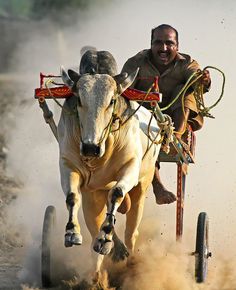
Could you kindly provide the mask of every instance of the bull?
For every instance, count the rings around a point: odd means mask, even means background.
[[[136,112],[138,106],[136,102],[127,100],[121,95],[132,83],[137,75],[137,71],[129,75],[125,73],[116,75],[116,63],[112,55],[108,52],[88,51],[83,56],[80,67],[80,74],[73,70],[61,69],[63,82],[73,91],[74,96],[65,101],[58,126],[58,136],[60,156],[59,162],[60,166],[61,185],[65,195],[69,216],[65,236],[65,246],[82,245],[82,238],[78,215],[79,207],[82,205],[85,222],[92,238],[92,247],[96,253],[96,272],[100,271],[101,264],[105,255],[111,254],[114,260],[122,260],[134,253],[135,245],[138,235],[138,229],[143,213],[146,192],[153,178],[156,159],[160,149],[160,144],[151,146],[147,131],[150,131],[150,123],[151,113],[143,107]],[[124,243],[119,239],[115,231],[115,224],[117,211],[128,194],[130,198],[131,204],[126,214],[126,223],[124,237]],[[158,128],[155,122],[151,122],[152,129],[158,134]]]

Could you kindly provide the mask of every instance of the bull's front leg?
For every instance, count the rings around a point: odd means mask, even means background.
[[[138,180],[140,167],[140,164],[137,159],[133,159],[128,162],[121,169],[118,174],[118,180],[115,186],[109,191],[108,198],[108,209],[105,220],[102,225],[98,236],[95,241],[94,246],[94,250],[99,253],[103,255],[109,254],[117,240],[116,234],[114,237],[114,227],[116,219],[115,216],[119,207],[123,200],[125,196],[125,194],[129,192],[132,188],[138,184]]]
[[[81,179],[80,174],[77,172],[73,171],[65,166],[60,161],[61,182],[63,190],[66,196],[66,204],[69,214],[69,218],[66,226],[65,241],[65,247],[70,247],[74,245],[82,245],[82,236],[80,232],[80,227],[78,219],[78,213],[81,203],[81,194],[79,190],[79,187]]]

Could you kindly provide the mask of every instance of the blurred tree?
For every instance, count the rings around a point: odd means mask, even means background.
[[[107,0],[31,0],[33,1],[32,8],[33,15],[37,17],[38,18],[42,18],[46,16],[53,16],[57,15],[62,12],[71,10],[76,8],[82,10],[87,8],[93,5],[100,5],[104,3],[108,3],[111,1]]]
[[[50,17],[56,19],[59,14],[68,11],[76,9],[83,10],[88,8],[92,6],[98,6],[105,5],[112,2],[109,0],[0,0],[0,16],[11,18],[26,18],[41,19],[46,17]]]
[[[0,15],[5,17],[12,18],[28,18],[29,14],[30,16],[32,5],[32,0],[0,0]]]

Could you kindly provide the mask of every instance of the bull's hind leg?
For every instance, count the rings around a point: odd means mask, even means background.
[[[104,220],[106,209],[107,196],[107,192],[101,191],[95,191],[97,192],[92,192],[83,194],[82,204],[85,222],[88,229],[91,235],[92,239],[92,244],[91,246],[93,247],[94,242],[99,232],[101,226]],[[96,281],[99,279],[99,275],[101,268],[104,256],[96,253],[93,250],[92,252],[93,268],[93,272],[95,269],[95,273],[93,276],[93,280]]]
[[[60,163],[61,181],[62,187],[64,192],[66,196],[66,203],[69,214],[69,217],[68,222],[66,226],[65,241],[65,247],[70,247],[74,245],[81,245],[82,243],[82,236],[80,232],[80,226],[78,220],[78,211],[80,207],[81,203],[81,195],[79,191],[78,190],[80,182],[80,175],[76,172],[72,171],[61,164]]]

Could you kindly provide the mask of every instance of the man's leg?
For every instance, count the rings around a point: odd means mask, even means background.
[[[171,192],[166,189],[162,183],[160,177],[159,173],[159,169],[160,167],[158,162],[156,162],[156,166],[154,176],[152,183],[153,187],[153,191],[156,198],[156,203],[160,205],[163,204],[168,204],[173,202],[176,201],[176,196]]]
[[[157,204],[168,204],[173,202],[176,201],[176,197],[172,192],[168,191],[162,183],[161,180],[159,173],[160,166],[159,165],[156,161],[156,165],[154,177],[152,182],[154,194],[155,194]],[[181,139],[182,134],[185,132],[187,121],[189,117],[190,111],[188,108],[184,108],[184,113],[182,107],[180,107],[173,112],[172,116],[172,120],[174,123],[176,133],[175,134],[178,139]]]
[[[178,139],[181,139],[181,137],[184,133],[186,129],[186,127],[190,112],[190,109],[186,108],[184,108],[184,113],[182,108],[179,108],[175,110],[172,115],[172,121],[174,122],[175,132],[176,132],[175,134]]]

